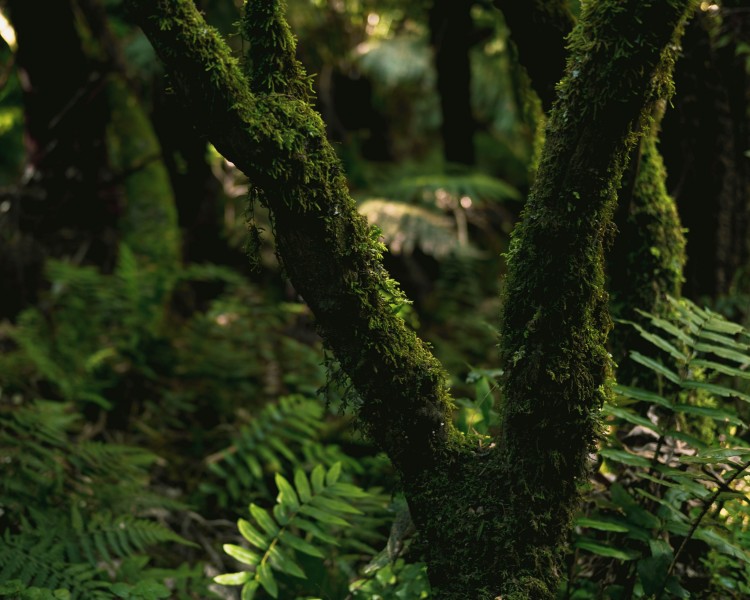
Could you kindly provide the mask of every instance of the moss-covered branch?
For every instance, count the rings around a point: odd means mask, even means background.
[[[583,19],[573,35],[573,53],[558,104],[552,114],[537,181],[510,250],[503,325],[503,356],[506,367],[503,433],[497,444],[472,447],[457,438],[450,424],[450,402],[442,367],[394,313],[403,299],[381,266],[382,245],[355,209],[337,159],[326,139],[323,125],[297,84],[273,79],[276,67],[298,82],[305,76],[291,61],[292,40],[276,2],[253,2],[254,17],[244,25],[245,35],[269,37],[252,41],[246,77],[217,34],[207,27],[190,0],[129,0],[129,5],[167,67],[175,88],[190,106],[197,122],[221,153],[238,165],[261,191],[272,213],[280,258],[289,277],[315,313],[321,333],[364,399],[359,413],[374,439],[386,450],[400,472],[428,565],[436,599],[551,600],[560,577],[558,560],[568,532],[578,481],[584,477],[586,458],[597,435],[597,410],[604,397],[611,364],[603,346],[609,326],[603,287],[602,242],[611,221],[617,187],[626,157],[648,120],[649,104],[667,93],[672,57],[668,45],[691,0],[661,0],[657,3],[605,0],[587,3]]]
[[[253,52],[248,70],[254,77],[251,85],[220,36],[206,24],[190,0],[130,0],[129,7],[168,69],[173,85],[194,114],[197,125],[220,152],[245,172],[267,201],[273,218],[279,256],[287,275],[314,312],[320,332],[364,400],[359,414],[370,433],[404,474],[420,470],[444,452],[450,429],[450,402],[444,372],[438,362],[396,314],[397,305],[405,300],[381,265],[382,246],[376,233],[356,211],[338,160],[326,137],[324,125],[307,101],[302,86],[279,80],[274,68],[278,66],[298,84],[304,77],[297,65],[278,52],[278,44],[294,51],[290,32],[278,23],[283,11],[276,2],[253,2],[254,18],[245,21],[245,31],[274,35],[264,42],[253,39],[251,47],[264,50],[269,64],[263,63],[264,51]]]
[[[603,269],[603,242],[610,231],[618,186],[631,149],[648,125],[654,103],[670,94],[675,32],[691,4],[690,0],[667,0],[656,2],[602,0],[585,4],[582,17],[571,37],[571,54],[557,104],[551,114],[539,170],[520,224],[515,230],[508,258],[509,269],[504,292],[501,351],[506,374],[501,453],[515,475],[510,490],[512,516],[508,535],[519,541],[510,560],[520,560],[520,572],[550,561],[549,552],[564,542],[570,512],[575,505],[576,486],[586,475],[588,454],[594,450],[598,432],[597,411],[607,396],[612,364],[605,345],[609,324]]]

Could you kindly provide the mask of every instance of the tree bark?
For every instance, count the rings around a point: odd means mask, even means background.
[[[279,2],[248,2],[243,28],[250,42],[249,81],[218,35],[206,25],[189,0],[129,0],[129,6],[166,65],[176,89],[216,148],[246,173],[271,211],[280,259],[288,276],[314,312],[320,332],[361,395],[358,411],[365,428],[398,468],[424,551],[436,599],[501,598],[505,600],[553,599],[560,576],[559,564],[577,494],[597,432],[597,410],[604,396],[610,365],[604,346],[608,324],[602,265],[602,239],[610,223],[616,187],[628,152],[644,127],[650,104],[667,93],[672,57],[667,48],[689,2],[672,0],[652,4],[606,0],[589,4],[573,42],[574,52],[561,99],[553,113],[537,182],[512,245],[505,297],[503,352],[507,373],[503,434],[495,443],[458,433],[450,422],[452,406],[442,366],[394,313],[403,298],[380,264],[383,247],[357,212],[320,118],[311,110],[306,80],[294,59],[294,44]]]

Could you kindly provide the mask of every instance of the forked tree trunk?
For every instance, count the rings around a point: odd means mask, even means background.
[[[175,89],[190,107],[195,120],[221,153],[245,171],[271,209],[278,250],[288,276],[314,312],[322,335],[361,395],[359,414],[372,438],[386,451],[400,473],[428,565],[436,599],[554,599],[560,577],[559,560],[570,528],[570,520],[598,430],[597,410],[605,397],[610,364],[604,345],[609,325],[603,281],[603,239],[610,226],[617,188],[628,153],[644,130],[654,101],[667,95],[673,58],[670,43],[691,1],[591,0],[574,35],[568,73],[550,123],[540,169],[522,221],[513,237],[505,293],[502,349],[506,372],[503,434],[493,444],[458,433],[451,424],[451,402],[441,365],[395,314],[394,306],[403,300],[380,264],[382,245],[357,211],[319,117],[311,110],[305,77],[294,57],[294,43],[284,19],[282,2],[249,1],[242,29],[251,46],[250,71],[244,75],[219,36],[206,25],[190,0],[129,0],[130,7],[170,72]]]

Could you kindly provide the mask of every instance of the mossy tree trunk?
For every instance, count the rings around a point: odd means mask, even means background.
[[[690,0],[664,0],[658,3],[604,0],[588,3],[581,23],[574,33],[573,53],[559,103],[553,112],[537,180],[511,248],[503,324],[503,356],[506,368],[503,435],[493,443],[460,435],[451,424],[452,405],[442,367],[393,310],[403,299],[381,264],[382,244],[357,211],[320,119],[310,107],[308,82],[294,56],[294,41],[285,23],[283,3],[249,1],[242,27],[251,47],[244,74],[220,37],[206,25],[190,0],[129,0],[129,6],[166,65],[175,88],[189,106],[197,124],[223,154],[247,174],[272,214],[279,256],[289,278],[315,314],[321,334],[362,397],[358,413],[370,435],[390,457],[400,474],[423,547],[437,599],[500,598],[507,600],[554,598],[560,577],[559,562],[587,460],[597,435],[597,410],[605,396],[610,365],[604,344],[609,325],[603,281],[602,242],[611,222],[617,187],[627,156],[647,122],[652,102],[666,94],[672,61],[669,45]]]
[[[644,139],[633,149],[621,182],[614,219],[616,230],[612,247],[607,253],[607,288],[611,294],[610,311],[617,318],[644,322],[639,310],[659,314],[666,310],[665,295],[680,296],[685,262],[685,238],[674,199],[667,193],[665,168],[658,147],[659,124],[664,111],[660,104],[653,115],[653,123]],[[545,110],[550,110],[554,97],[555,86],[562,76],[562,61],[553,57],[563,57],[566,40],[575,22],[567,0],[548,2],[537,0],[524,3],[495,0],[495,5],[502,10],[519,55]],[[614,329],[610,339],[610,347],[618,364],[617,377],[621,383],[634,383],[637,370],[627,356],[628,351],[637,350],[647,354],[653,353],[653,346],[645,342],[634,329],[624,325]],[[543,39],[543,52],[538,52],[538,39]]]

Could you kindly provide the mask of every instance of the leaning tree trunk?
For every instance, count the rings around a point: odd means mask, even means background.
[[[551,116],[547,142],[534,189],[513,241],[505,297],[503,353],[507,373],[503,433],[494,443],[459,434],[451,424],[451,403],[442,367],[393,310],[404,299],[383,269],[377,231],[368,228],[348,193],[338,160],[325,137],[324,125],[309,104],[309,83],[294,57],[294,43],[285,21],[282,2],[250,1],[242,25],[251,53],[246,75],[216,33],[206,25],[190,0],[129,0],[130,7],[170,72],[175,89],[190,107],[195,120],[219,150],[247,174],[272,214],[278,251],[286,273],[315,314],[321,334],[362,397],[358,412],[363,425],[398,468],[420,537],[436,599],[554,599],[560,576],[559,562],[577,497],[577,485],[586,476],[586,460],[597,434],[597,411],[605,396],[610,364],[604,346],[609,325],[603,288],[602,241],[611,221],[617,185],[627,156],[645,126],[652,102],[666,94],[673,57],[668,49],[690,0],[663,0],[658,3],[604,0],[587,4],[581,26],[573,33],[573,53],[559,103]]]

